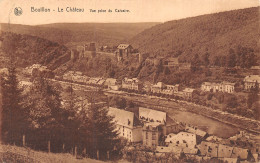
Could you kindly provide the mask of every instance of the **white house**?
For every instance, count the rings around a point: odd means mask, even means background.
[[[120,86],[121,86],[118,80],[113,78],[107,78],[105,82],[105,85],[109,88],[107,89],[115,90],[119,90]]]
[[[196,138],[196,134],[185,132],[180,132],[177,134],[172,134],[172,133],[168,135],[167,136],[165,140],[165,143],[169,146],[182,146],[194,148],[197,142]]]
[[[122,88],[131,90],[135,90],[137,91],[142,89],[142,83],[136,78],[128,79],[130,78],[124,78],[122,81]]]
[[[216,92],[220,92],[233,93],[234,91],[234,89],[235,83],[233,83],[224,81],[220,83],[208,82],[206,82],[202,83],[201,88],[202,91],[206,91],[210,92],[208,91]]]
[[[135,113],[124,110],[116,108],[110,107],[109,108],[108,114],[114,117],[114,120],[116,124],[117,129],[119,133],[119,136],[122,137],[126,138],[129,142],[141,142],[142,140],[142,127],[137,117],[136,118],[134,114]]]
[[[244,86],[245,90],[249,90],[254,87],[255,87],[255,84],[258,83],[258,88],[260,85],[260,75],[248,75],[250,76],[246,76],[244,79]]]

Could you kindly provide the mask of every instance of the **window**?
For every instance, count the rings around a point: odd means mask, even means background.
[[[154,132],[152,132],[152,140],[156,140],[156,133]]]
[[[208,147],[208,152],[211,152],[212,150],[212,148],[210,147]]]
[[[148,132],[146,132],[146,139],[148,139]]]

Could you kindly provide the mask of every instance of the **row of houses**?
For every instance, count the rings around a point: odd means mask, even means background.
[[[159,153],[173,153],[178,156],[182,153],[193,156],[199,160],[210,160],[215,159],[230,163],[237,163],[237,161],[242,162],[255,162],[259,161],[259,146],[256,145],[257,141],[253,141],[253,144],[249,146],[244,145],[240,146],[233,142],[235,141],[241,142],[246,137],[243,137],[244,132],[240,132],[238,135],[225,139],[214,136],[209,136],[199,130],[195,134],[196,129],[192,128],[193,132],[185,130],[176,134],[172,133],[168,135],[165,140],[165,146],[157,146],[156,151]],[[245,141],[248,142],[248,139]],[[258,138],[259,141],[259,135]],[[231,142],[232,140],[233,144]],[[256,137],[258,136],[253,136]]]
[[[235,83],[233,83],[224,81],[220,83],[210,82],[206,82],[202,83],[201,88],[202,91],[219,92],[233,93],[235,88]]]
[[[219,92],[234,93],[235,91],[235,83],[224,81],[220,83],[210,82],[206,82],[202,83],[201,88],[202,91],[211,92]],[[246,76],[243,81],[244,83],[244,89],[248,91],[252,88],[256,86],[257,83],[258,87],[260,86],[260,75],[248,75],[250,76]]]
[[[136,78],[131,79],[127,78],[124,78],[122,81],[122,88],[132,90],[140,91],[145,90],[143,91],[154,93],[168,95],[174,95],[179,96],[185,98],[191,98],[195,89],[191,88],[185,88],[184,90],[180,90],[179,86],[178,84],[174,85],[169,85],[162,83],[164,82],[159,82],[155,84],[148,83],[144,83],[140,81]]]
[[[142,91],[160,94],[169,95],[173,95],[181,97],[187,99],[189,99],[193,97],[194,91],[196,89],[190,88],[185,88],[181,90],[179,85],[178,84],[174,85],[169,85],[165,84],[162,82],[157,82],[156,84],[152,84],[148,82],[143,82],[136,78],[128,78],[126,77],[122,80],[120,80],[112,78],[102,78],[96,77],[96,78],[83,75],[82,72],[78,72],[70,71],[63,75],[63,79],[72,81],[77,82],[102,86],[106,86],[108,89],[113,90],[117,90],[121,89],[137,91]],[[215,92],[219,92],[234,93],[235,89],[235,83],[233,83],[224,81],[220,83],[210,82],[206,82],[202,83],[201,88],[202,91]],[[253,75],[245,77],[244,81],[245,89],[248,90],[255,86],[256,83],[260,83],[260,79],[259,75]]]
[[[97,78],[89,77],[87,76],[82,74],[82,72],[74,71],[69,71],[63,75],[63,79],[66,80],[88,84],[98,85],[102,86],[103,85],[107,87],[108,89],[113,90],[118,90],[121,88],[127,90],[139,91],[143,91],[167,95],[174,95],[179,96],[185,98],[191,98],[195,89],[189,88],[185,88],[184,90],[180,90],[179,86],[178,84],[174,85],[168,85],[161,82],[159,82],[155,84],[141,82],[139,79],[135,78],[128,78],[126,77],[122,80],[121,81],[117,79],[111,78],[101,78],[95,77]]]
[[[85,75],[81,72],[77,71],[69,71],[62,76],[63,80],[71,81],[79,83],[89,84],[90,85],[106,86],[109,88],[107,89],[115,90],[119,90],[120,87],[121,89],[121,83],[118,79],[110,78],[91,77],[89,77]]]
[[[146,88],[146,90],[147,92],[158,93],[166,95],[175,95],[180,97],[187,98],[187,99],[192,98],[193,94],[193,93],[195,89],[191,88],[186,88],[182,90],[180,90],[179,84],[173,85],[169,85],[163,83],[163,82],[159,82],[155,84],[153,84],[148,88]]]
[[[101,86],[105,84],[106,80],[106,79],[98,77],[89,77],[85,75],[82,74],[82,72],[76,71],[69,71],[63,75],[63,79],[66,80],[75,82],[88,84],[93,85],[97,85]]]

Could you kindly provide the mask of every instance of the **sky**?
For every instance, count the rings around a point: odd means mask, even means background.
[[[84,22],[162,22],[207,14],[238,9],[259,6],[260,0],[0,0],[0,23],[23,24],[32,25],[56,23],[67,22],[75,22],[79,23]],[[74,7],[84,9],[84,12],[66,12],[66,7]],[[47,9],[49,8],[51,12],[32,12],[31,7],[38,8],[43,7]],[[14,15],[14,9],[19,6],[24,12],[19,16]],[[98,13],[90,12],[90,9],[97,10],[101,9],[107,11],[111,8],[112,12],[106,12]],[[129,12],[115,12],[115,9],[129,10]],[[58,8],[63,8],[64,12],[58,12]]]

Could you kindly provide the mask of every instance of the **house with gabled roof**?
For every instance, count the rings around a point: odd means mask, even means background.
[[[113,90],[119,90],[120,87],[121,89],[121,82],[117,79],[111,78],[107,78],[104,84],[106,86],[107,86],[108,89]]]
[[[122,137],[126,138],[129,142],[141,142],[142,140],[142,127],[140,122],[133,112],[128,111],[121,109],[110,107],[109,108],[108,115],[114,117],[114,121],[116,124],[116,130],[118,130],[119,136]]]
[[[193,97],[193,93],[195,89],[191,88],[186,88],[181,92],[183,93],[183,97],[188,99]]]
[[[142,82],[136,78],[132,78],[132,79],[125,77],[122,81],[122,87],[123,89],[134,90],[138,91],[142,90],[143,86]]]
[[[246,149],[241,148],[237,147],[234,147],[232,151],[231,158],[238,158],[238,157],[243,160],[246,160],[248,156],[248,150]]]
[[[167,116],[166,112],[164,112],[147,108],[141,107],[139,107],[139,119],[144,123],[143,130],[143,144],[147,146],[154,147],[155,147],[161,143],[165,143],[164,142],[162,138],[168,134],[171,133],[177,133],[181,131],[183,131],[185,126],[175,121],[168,116]]]
[[[198,146],[200,151],[200,155],[204,156],[208,156],[214,158],[238,158],[241,160],[246,160],[248,157],[248,150],[246,149],[241,148],[237,147],[233,147],[221,144],[214,143],[210,142],[202,141],[202,143]]]
[[[209,142],[202,141],[200,145],[198,146],[200,151],[200,155],[205,156],[214,157],[212,158],[217,158],[218,156],[218,144]]]
[[[228,146],[220,144],[219,143],[218,150],[218,157],[221,158],[231,158],[232,153],[233,149],[233,147]]]
[[[165,143],[169,146],[181,146],[185,147],[194,148],[196,146],[197,142],[196,138],[197,138],[195,134],[186,132],[179,132],[178,134],[174,134],[172,133],[168,135],[167,136],[165,140]]]

